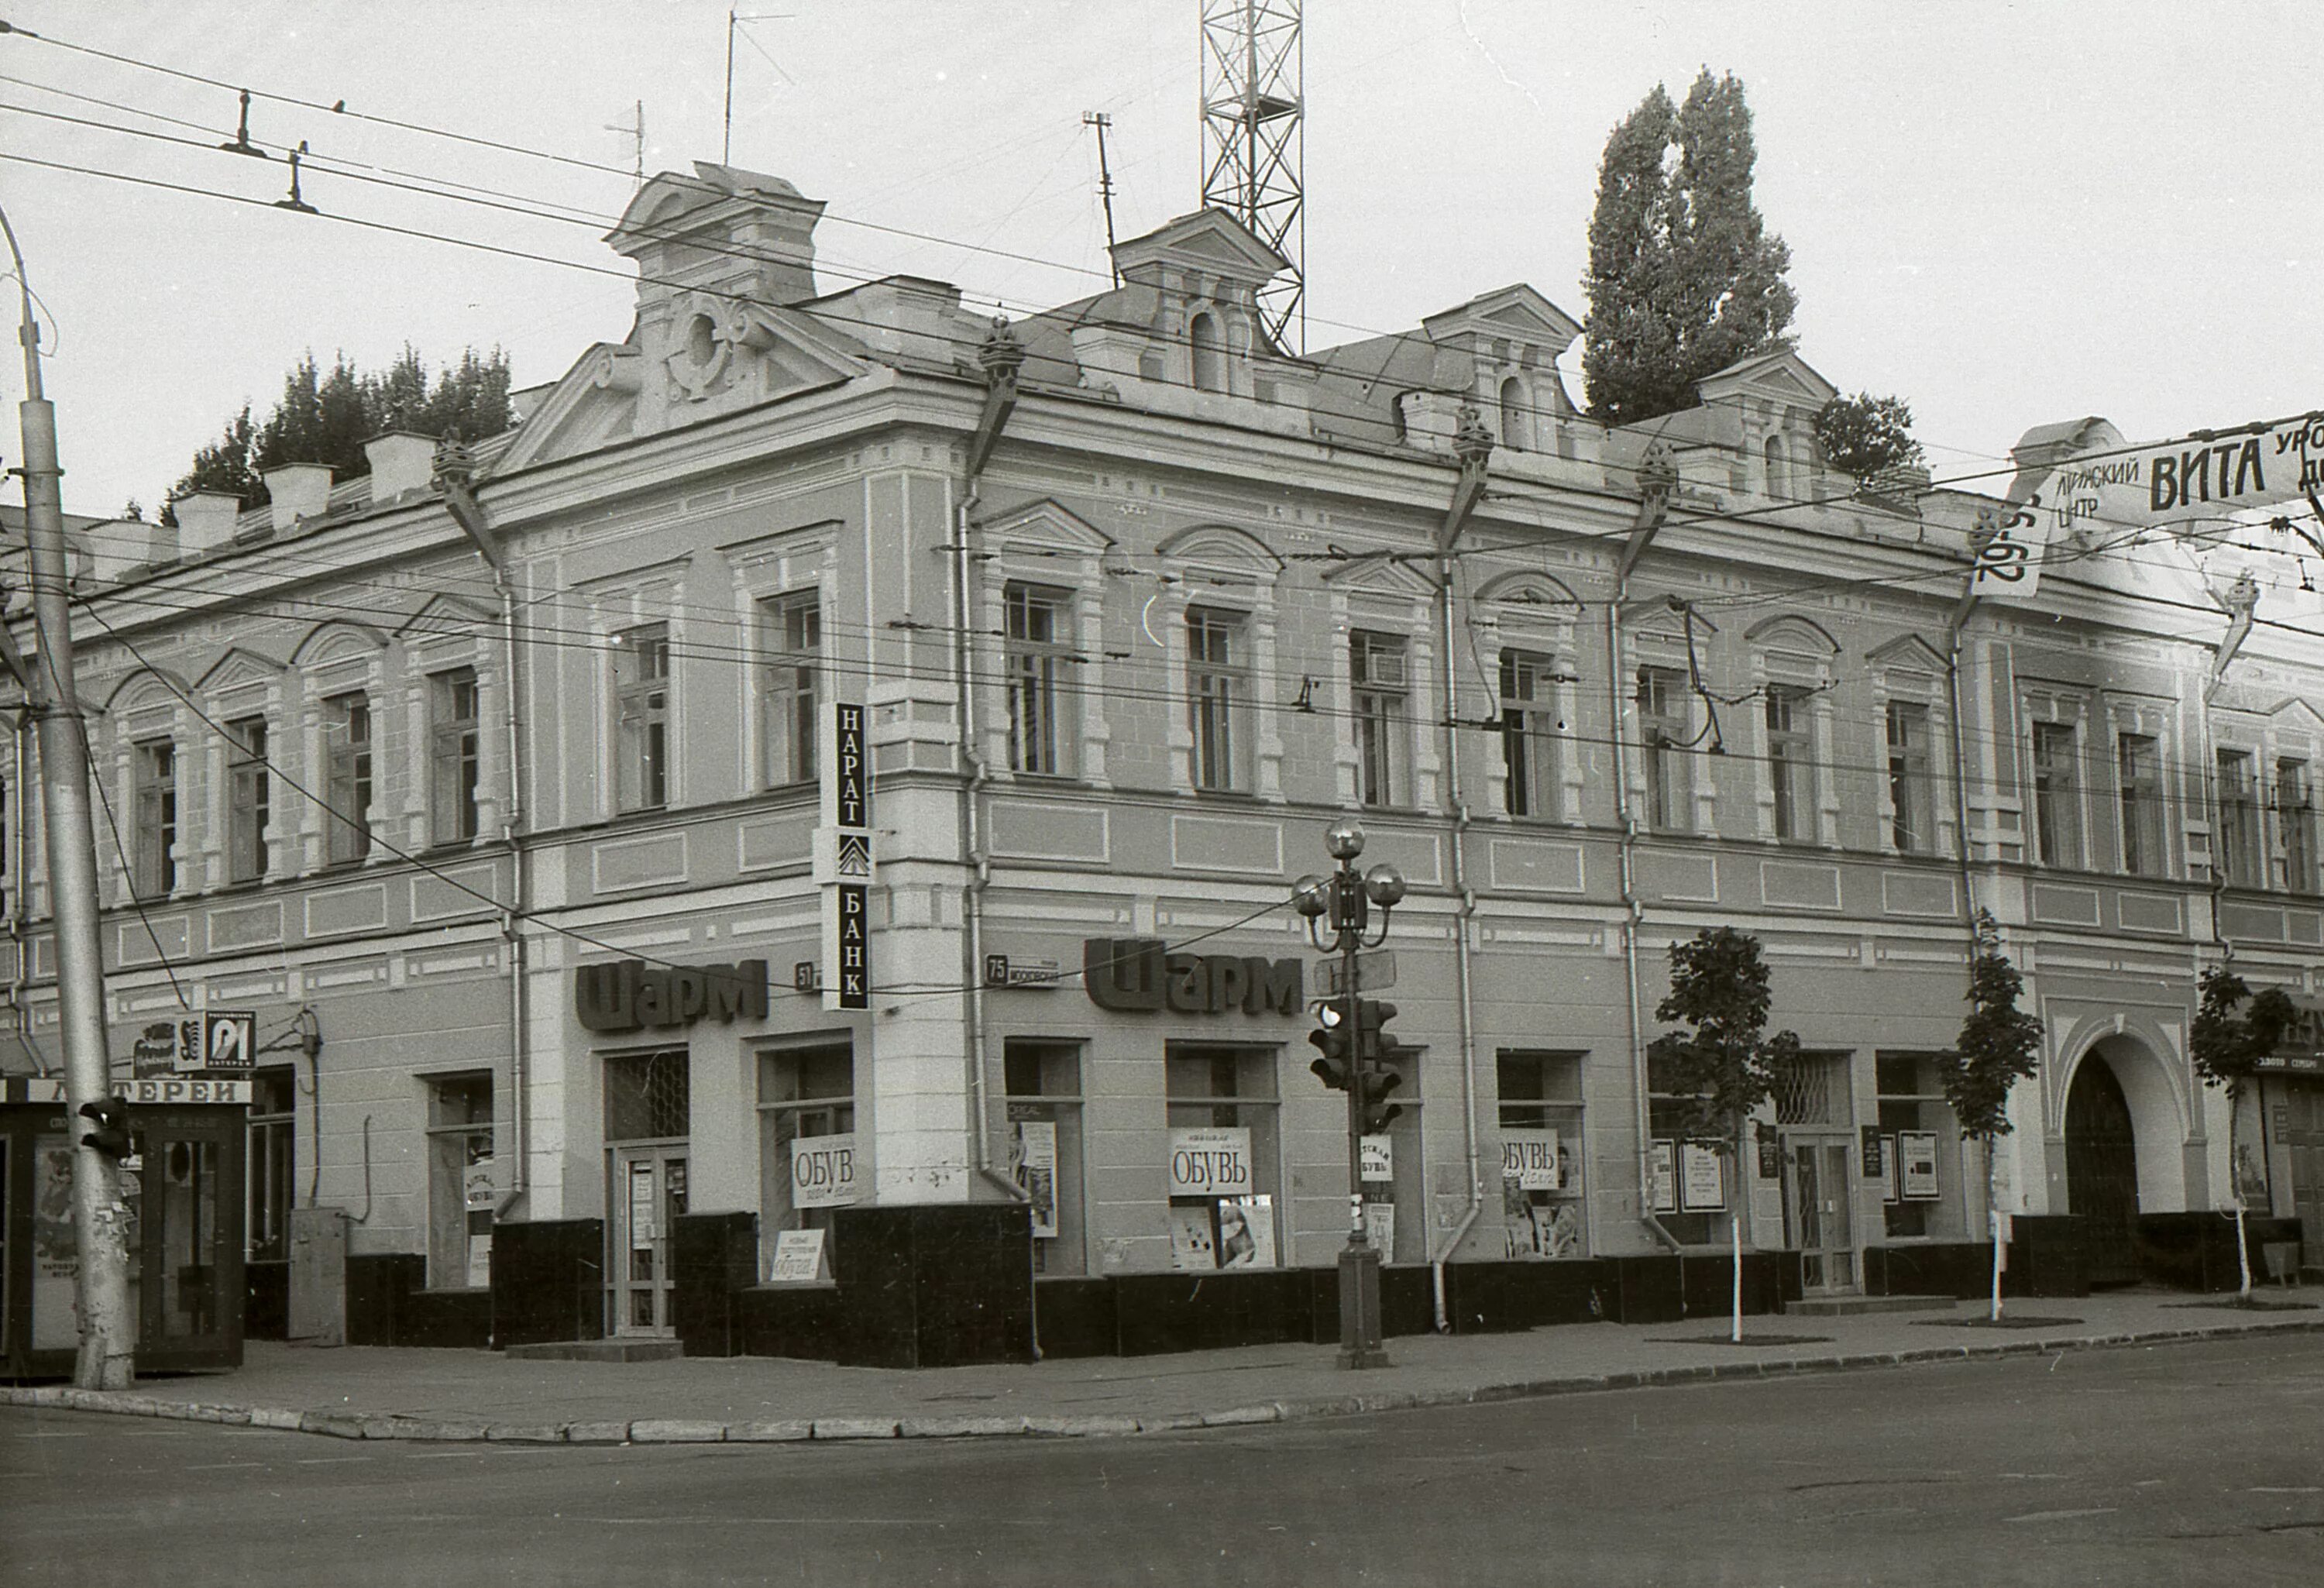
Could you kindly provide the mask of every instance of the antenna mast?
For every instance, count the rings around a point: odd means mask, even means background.
[[[634,102],[632,121],[615,124],[605,124],[604,130],[622,133],[628,135],[633,148],[633,193],[642,188],[645,148],[645,125],[641,100]]]
[[[792,19],[795,14],[761,14],[742,17],[735,9],[729,10],[726,37],[724,129],[721,164],[731,164],[731,146],[733,92],[734,44],[738,30],[746,24],[762,21]],[[752,44],[785,81],[797,84],[770,54],[752,38]]]
[[[1301,0],[1202,0],[1204,165],[1203,202],[1231,213],[1287,261],[1288,269],[1258,294],[1262,327],[1277,345],[1296,353],[1305,344],[1303,156],[1304,118]]]
[[[1099,190],[1103,208],[1112,284],[1117,290],[1120,285],[1119,268],[1111,263],[1116,241],[1112,198],[1114,190],[1107,159],[1105,134],[1111,123],[1111,115],[1101,112],[1084,112],[1082,123],[1095,129],[1100,169]]]

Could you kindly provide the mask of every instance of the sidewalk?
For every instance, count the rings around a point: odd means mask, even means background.
[[[2324,1334],[2324,1288],[2258,1292],[2285,1310],[2238,1311],[2228,1297],[2144,1291],[2076,1298],[2012,1298],[2009,1315],[2030,1327],[1961,1326],[1986,1315],[1982,1301],[1942,1310],[1829,1317],[1789,1314],[1746,1318],[1746,1345],[1727,1344],[1724,1316],[1653,1325],[1579,1325],[1500,1334],[1398,1337],[1387,1342],[1392,1367],[1358,1373],[1337,1369],[1332,1345],[1280,1345],[1135,1359],[1102,1358],[921,1371],[867,1369],[768,1358],[681,1359],[628,1364],[511,1360],[488,1351],[299,1347],[254,1341],[239,1371],[143,1380],[132,1393],[0,1385],[0,1403],[238,1424],[346,1437],[604,1444],[1025,1436],[1113,1436],[1676,1383],[2282,1333]]]

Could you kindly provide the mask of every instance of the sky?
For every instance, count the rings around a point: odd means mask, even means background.
[[[1800,353],[1840,389],[1904,398],[1937,478],[1998,490],[2007,448],[2030,426],[2098,413],[2137,441],[2299,413],[2324,403],[2324,208],[2312,200],[2324,8],[2310,0],[1305,0],[1305,186],[1309,346],[1378,334],[1517,281],[1582,318],[1588,225],[1606,134],[1660,80],[1677,97],[1702,69],[1741,77],[1757,122],[1758,208],[1791,247]],[[42,36],[0,35],[0,195],[42,303],[69,511],[113,515],[134,497],[149,510],[245,400],[262,420],[302,353],[380,367],[409,342],[433,369],[471,346],[506,349],[519,386],[555,381],[592,342],[622,338],[631,322],[630,267],[600,240],[630,195],[640,106],[648,172],[721,157],[729,6],[713,0],[5,0],[0,17]],[[733,70],[732,162],[784,177],[830,207],[816,238],[826,291],[888,272],[931,275],[1019,313],[1102,286],[1104,233],[1087,111],[1104,111],[1122,237],[1200,206],[1199,0],[758,0],[742,7]],[[220,151],[247,88],[254,141],[310,146],[300,193],[321,215],[287,211],[288,166]],[[23,395],[14,359],[0,361],[0,401]],[[165,134],[185,144],[53,119],[60,115]],[[461,183],[475,203],[409,190]]]

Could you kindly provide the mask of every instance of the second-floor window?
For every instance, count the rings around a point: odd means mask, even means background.
[[[621,634],[614,658],[615,702],[617,720],[617,810],[627,811],[660,808],[668,803],[669,648],[666,625],[651,624]]]
[[[271,785],[267,726],[263,717],[248,717],[229,723],[227,878],[235,883],[263,879],[268,866],[268,831],[271,817]]]
[[[1891,701],[1886,707],[1887,774],[1891,809],[1889,832],[1895,851],[1905,854],[1930,854],[1934,848],[1933,804],[1930,753],[1929,714],[1926,706],[1915,703]]]
[[[1555,668],[1548,658],[1518,651],[1503,651],[1499,667],[1500,721],[1505,778],[1504,792],[1507,813],[1517,817],[1547,817],[1555,812]]]
[[[2285,886],[2293,892],[2312,893],[2318,891],[2315,814],[2309,762],[2284,757],[2276,762],[2276,814],[2279,842],[2285,860]]]
[[[476,674],[472,668],[458,668],[429,676],[429,813],[431,841],[438,845],[463,843],[475,837],[478,828],[479,725]]]
[[[1066,741],[1061,726],[1061,698],[1070,688],[1073,657],[1066,640],[1071,631],[1068,592],[1012,582],[1005,589],[1005,648],[1010,766],[1016,772],[1055,776],[1070,775]]]
[[[816,741],[821,643],[820,605],[816,592],[804,591],[761,604],[761,702],[765,786],[773,788],[814,781],[817,776]]]
[[[1189,724],[1192,739],[1192,779],[1196,789],[1217,791],[1244,788],[1242,717],[1248,693],[1247,621],[1241,614],[1192,606],[1186,612]]]
[[[1648,666],[1638,669],[1636,701],[1644,757],[1646,822],[1650,829],[1665,832],[1686,831],[1691,825],[1686,806],[1687,674],[1681,669]]]
[[[138,743],[133,747],[133,823],[132,889],[140,899],[165,898],[175,890],[178,809],[174,743],[166,739]]]
[[[2078,772],[2079,738],[2072,724],[2040,723],[2033,729],[2033,788],[2037,858],[2043,865],[2078,867],[2082,863]]]
[[[2265,879],[2260,864],[2258,801],[2254,754],[2246,751],[2219,750],[2216,756],[2216,784],[2218,810],[2218,860],[2223,877],[2242,887],[2264,887]]]
[[[1774,685],[1767,687],[1765,701],[1767,761],[1774,793],[1774,823],[1776,838],[1799,843],[1815,837],[1815,780],[1810,724],[1809,691],[1797,686]]]
[[[372,718],[368,698],[359,692],[326,698],[324,704],[326,853],[331,863],[349,863],[363,861],[369,853],[372,836],[369,813],[373,797]]]
[[[1357,630],[1351,636],[1351,659],[1359,804],[1367,807],[1390,807],[1410,803],[1407,738],[1408,700],[1406,642],[1401,636]]]
[[[2131,874],[2161,875],[2166,869],[2159,741],[2150,734],[2123,734],[2118,736],[2118,786],[2121,810],[2123,869]]]

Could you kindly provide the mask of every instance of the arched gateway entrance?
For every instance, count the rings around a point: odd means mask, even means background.
[[[2093,1053],[2078,1066],[2067,1099],[2064,1127],[2069,1210],[2083,1218],[2085,1279],[2094,1286],[2134,1283],[2141,1277],[2135,1244],[2135,1229],[2139,1205],[2135,1140],[2130,1107],[2109,1062]]]

